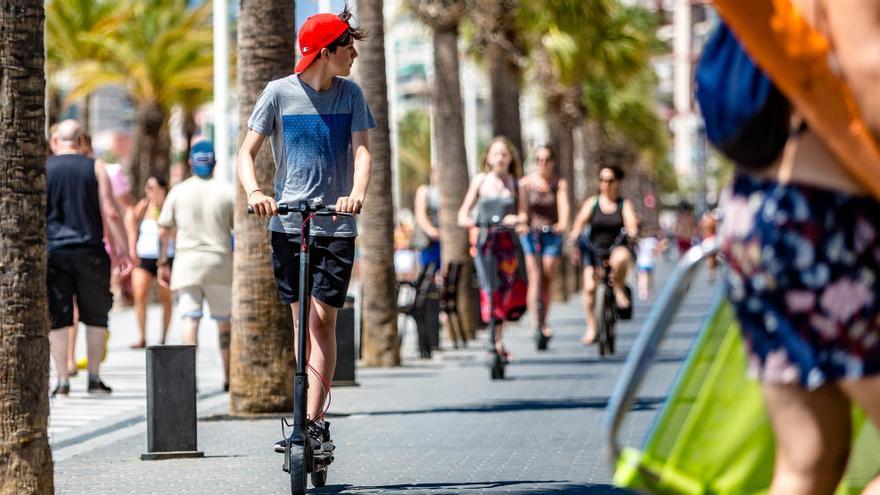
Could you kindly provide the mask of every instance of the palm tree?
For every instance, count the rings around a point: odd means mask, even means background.
[[[185,94],[194,91],[210,92],[212,87],[213,56],[211,27],[209,21],[211,2],[203,1],[196,9],[188,9],[186,0],[131,0],[95,29],[83,35],[84,42],[94,46],[98,55],[92,60],[78,64],[73,71],[76,83],[68,99],[77,99],[104,85],[115,84],[125,86],[135,105],[135,147],[131,170],[136,192],[140,190],[147,177],[154,174],[167,176],[169,167],[169,145],[167,122],[170,111],[174,105],[181,104]]]
[[[476,43],[485,48],[491,91],[492,135],[503,135],[509,138],[523,157],[521,124],[519,103],[522,83],[522,65],[524,61],[525,49],[520,33],[521,27],[517,21],[518,0],[488,0],[475,3],[473,19],[476,24]]]
[[[473,266],[468,252],[469,246],[466,232],[457,226],[457,212],[462,203],[469,184],[469,177],[465,147],[458,47],[459,23],[467,11],[466,0],[410,0],[410,6],[418,18],[433,30],[434,75],[431,106],[436,144],[440,202],[439,215],[443,265],[453,262],[462,263],[464,267],[458,289],[460,310],[466,335],[473,336],[476,326],[475,296],[471,282],[473,275]]]
[[[4,131],[0,137],[0,192],[0,208],[6,220],[0,230],[0,266],[4,267],[0,275],[0,377],[0,482],[0,490],[4,493],[40,494],[53,492],[53,464],[47,436],[49,364],[46,273],[45,161],[46,155],[44,97],[45,87],[43,50],[34,48],[43,46],[43,0],[2,0],[0,4],[0,90],[0,126]]]
[[[110,20],[112,15],[124,4],[107,0],[51,0],[46,3],[46,24],[45,28],[46,44],[47,72],[56,74],[67,68],[72,68],[79,64],[95,60],[100,54],[97,46],[88,39],[89,35],[102,29],[102,25]],[[91,93],[85,93],[80,101],[81,109],[79,119],[84,129],[88,132],[90,124]],[[58,90],[53,88],[53,95]],[[50,118],[50,124],[55,121]]]
[[[270,256],[270,243],[266,223],[246,215],[247,200],[243,190],[237,189],[235,203],[235,228],[236,238],[234,261],[230,387],[230,411],[234,414],[291,411],[293,406],[293,378],[294,364],[292,315],[289,306],[281,303],[276,294]],[[246,124],[258,97],[270,80],[293,71],[295,47],[294,3],[288,0],[241,0],[238,27],[238,84],[240,107],[241,137],[247,133]],[[270,146],[263,146],[255,162],[256,179],[265,188],[272,187],[275,168]]]
[[[396,285],[393,262],[394,208],[392,197],[391,154],[388,118],[388,102],[386,76],[383,0],[357,0],[357,10],[360,23],[369,36],[361,42],[359,77],[367,102],[378,126],[369,132],[372,158],[372,171],[370,184],[360,221],[360,234],[363,260],[362,265],[363,280],[370,282],[363,284],[363,359],[366,366],[396,366],[400,364],[399,341],[397,330],[397,308]]]

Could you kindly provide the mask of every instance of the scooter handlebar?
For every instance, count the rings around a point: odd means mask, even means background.
[[[337,213],[335,205],[318,205],[310,207],[310,209],[316,216],[344,216],[351,217],[355,214],[349,213]],[[277,206],[279,215],[286,215],[292,213],[299,213],[303,210],[296,206],[284,203],[278,203]],[[248,214],[255,214],[254,210],[252,206],[248,205],[247,210]]]

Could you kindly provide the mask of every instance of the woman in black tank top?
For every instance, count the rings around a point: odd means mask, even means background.
[[[619,239],[622,229],[631,238],[636,238],[638,221],[634,207],[631,202],[619,196],[619,186],[624,176],[623,170],[616,166],[603,166],[599,173],[599,194],[590,198],[584,202],[574,221],[568,242],[571,247],[572,260],[575,265],[580,260],[583,267],[584,295],[584,304],[587,322],[587,327],[581,342],[586,345],[594,343],[596,339],[596,319],[593,309],[597,280],[595,267],[601,265],[603,259],[608,259],[614,284],[614,293],[618,307],[627,309],[632,304],[623,288],[629,265],[634,259],[634,253],[625,243],[621,244]],[[589,243],[578,243],[586,226],[589,226],[588,237]]]

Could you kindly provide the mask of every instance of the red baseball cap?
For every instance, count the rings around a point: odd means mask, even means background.
[[[302,73],[320,53],[320,51],[335,40],[350,28],[348,23],[340,19],[337,15],[330,13],[321,13],[309,16],[300,29],[298,38],[302,57],[295,67],[295,73]]]

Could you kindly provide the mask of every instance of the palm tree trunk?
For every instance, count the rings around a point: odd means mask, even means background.
[[[458,47],[458,23],[435,26],[433,30],[434,40],[434,79],[432,87],[432,102],[431,109],[433,113],[438,165],[440,205],[439,215],[443,265],[447,266],[449,262],[464,263],[458,290],[458,303],[465,333],[469,336],[475,335],[477,323],[475,308],[478,300],[472,283],[473,273],[473,264],[470,257],[467,232],[457,226],[457,214],[469,185],[469,177],[465,147],[461,90],[460,85]]]
[[[399,340],[397,330],[397,313],[396,280],[393,263],[394,206],[392,197],[391,154],[388,118],[388,99],[387,95],[383,6],[383,0],[357,0],[357,10],[360,24],[370,35],[361,42],[359,77],[368,104],[378,126],[369,132],[372,161],[372,171],[370,185],[359,222],[362,253],[362,280],[370,282],[363,284],[363,363],[368,366],[396,366],[400,364]]]
[[[525,157],[522,142],[521,122],[520,115],[521,69],[517,59],[520,55],[514,23],[516,3],[508,0],[495,0],[487,2],[481,2],[480,6],[491,19],[492,26],[486,48],[486,55],[488,60],[491,92],[492,135],[502,135],[510,139],[519,152],[521,157]]]
[[[45,107],[44,51],[32,49],[43,46],[44,1],[40,0],[1,0],[0,5],[0,101],[3,109],[0,116],[0,171],[0,211],[4,212],[4,222],[0,234],[0,302],[0,409],[0,494],[40,494],[53,492],[53,464],[47,436],[49,364],[46,273]]]
[[[502,44],[495,42],[490,42],[487,47],[487,55],[489,63],[491,93],[492,125],[493,135],[502,135],[510,139],[517,149],[522,157],[526,156],[523,154],[520,112],[521,71],[518,65],[510,59],[509,51]]]
[[[185,144],[183,158],[184,165],[182,179],[190,178],[191,172],[191,168],[187,166],[191,149],[193,139],[198,128],[195,118],[195,112],[190,108],[185,108],[184,111],[183,130],[185,138]]]
[[[161,135],[166,118],[166,113],[160,104],[154,102],[141,105],[136,111],[135,122],[135,138],[134,151],[131,168],[131,173],[135,196],[140,196],[147,179],[152,175],[156,174],[168,177],[168,159],[167,144],[163,143],[163,139]]]
[[[273,277],[269,236],[265,222],[246,215],[247,200],[243,189],[237,188],[235,202],[235,236],[230,383],[230,412],[236,414],[291,411],[293,406],[293,375],[294,371],[293,322],[290,308],[279,300]],[[238,85],[240,101],[241,138],[247,134],[246,123],[258,97],[270,80],[293,70],[295,47],[294,2],[287,0],[241,0],[238,31]],[[264,145],[256,159],[256,177],[265,192],[271,195],[275,170],[271,147]]]
[[[80,103],[81,104],[80,119],[80,124],[83,132],[91,134],[91,112],[92,94],[90,93],[83,97]]]

